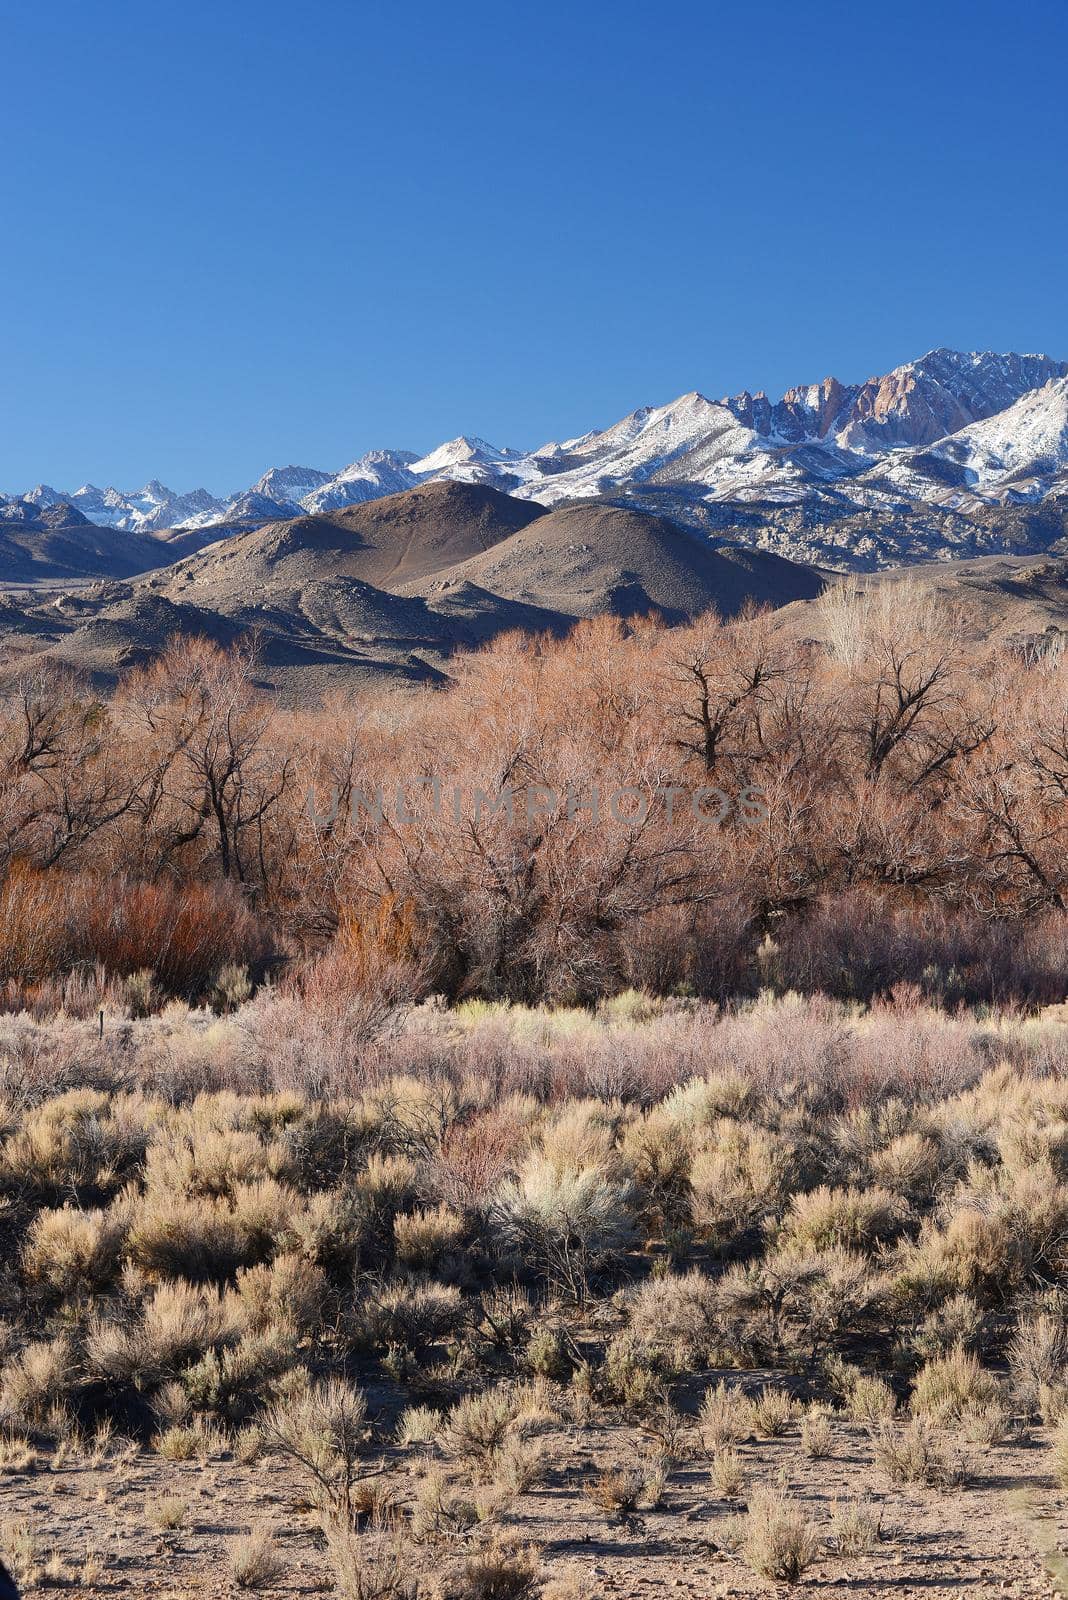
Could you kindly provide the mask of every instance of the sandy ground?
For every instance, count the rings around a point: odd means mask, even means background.
[[[269,1592],[294,1596],[332,1592],[323,1545],[303,1485],[287,1464],[270,1457],[244,1467],[229,1459],[173,1464],[142,1450],[95,1466],[84,1455],[0,1479],[4,1532],[21,1523],[32,1529],[40,1561],[54,1548],[68,1569],[64,1592],[89,1596],[224,1596],[238,1593],[228,1566],[226,1542],[256,1523],[271,1525],[287,1568]],[[874,1472],[864,1430],[838,1422],[834,1457],[811,1463],[801,1455],[797,1435],[738,1446],[751,1483],[786,1481],[820,1526],[828,1524],[835,1501],[870,1493],[881,1509],[884,1538],[870,1556],[844,1558],[827,1551],[807,1572],[798,1591],[811,1596],[923,1597],[1065,1595],[1068,1496],[1053,1485],[1043,1432],[979,1454],[975,1482],[956,1492],[892,1488]],[[551,1468],[544,1484],[518,1498],[503,1524],[541,1547],[546,1578],[568,1568],[581,1575],[582,1596],[685,1595],[704,1600],[765,1596],[777,1588],[716,1547],[725,1519],[743,1507],[717,1499],[705,1461],[681,1462],[668,1479],[663,1506],[626,1526],[610,1525],[583,1495],[582,1484],[597,1468],[633,1463],[641,1450],[640,1435],[621,1426],[554,1429],[543,1435]],[[172,1494],[189,1502],[186,1522],[174,1533],[157,1533],[151,1524],[153,1503]],[[433,1574],[458,1555],[458,1545],[413,1548],[413,1558],[432,1592]],[[385,1461],[395,1488],[403,1500],[412,1457]],[[87,1551],[97,1551],[103,1568],[89,1585],[77,1577]]]

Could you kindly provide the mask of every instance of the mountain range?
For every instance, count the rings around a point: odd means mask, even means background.
[[[180,551],[274,522],[341,510],[440,479],[482,485],[549,507],[590,499],[652,512],[705,533],[832,568],[868,570],[912,561],[1013,552],[1038,554],[1068,531],[1068,363],[1045,356],[938,350],[863,383],[846,385],[833,378],[788,390],[779,400],[745,392],[715,401],[693,391],[664,406],[639,408],[610,427],[528,451],[497,447],[479,438],[461,436],[422,456],[407,450],[374,450],[337,472],[301,466],[273,467],[248,488],[222,501],[201,488],[178,496],[155,479],[133,494],[89,485],[67,494],[45,485],[0,501],[0,532],[69,507],[92,525],[168,541],[143,567],[167,564]]]
[[[146,662],[176,634],[206,636],[223,645],[254,634],[260,681],[299,703],[351,686],[369,675],[401,683],[441,681],[455,651],[477,646],[504,631],[565,633],[578,619],[607,613],[627,617],[656,611],[668,622],[679,622],[711,608],[732,616],[748,601],[775,607],[820,593],[824,574],[767,553],[716,542],[648,512],[583,501],[551,510],[484,485],[443,480],[335,511],[312,513],[234,534],[190,556],[122,581],[87,583],[60,592],[0,594],[0,667],[21,671],[38,660],[63,664],[106,688],[123,669]]]

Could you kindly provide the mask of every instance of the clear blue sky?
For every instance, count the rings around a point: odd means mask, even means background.
[[[175,488],[241,488],[272,463],[338,467],[377,444],[425,449],[462,431],[525,447],[582,430],[696,387],[707,394],[878,372],[935,346],[1041,349],[1068,358],[1068,3],[941,0],[882,7],[784,0],[729,5],[718,0],[373,4],[263,0],[0,0],[2,71],[0,489],[92,481],[134,487],[156,474]]]

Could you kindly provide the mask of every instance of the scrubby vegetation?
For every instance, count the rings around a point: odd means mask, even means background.
[[[211,1535],[218,1569],[237,1590],[276,1589],[309,1560],[350,1600],[565,1600],[596,1591],[583,1558],[673,1560],[753,1594],[770,1584],[863,1583],[864,1562],[907,1547],[908,1520],[996,1490],[999,1451],[1048,1498],[1068,1487],[1068,1016],[1065,671],[1060,660],[978,659],[949,617],[909,590],[910,611],[842,593],[825,601],[828,647],[789,643],[764,616],[677,630],[597,622],[558,643],[507,640],[459,664],[451,690],[294,718],[255,693],[251,662],[188,641],[127,680],[107,706],[56,677],[10,684],[0,717],[0,1230],[0,1472],[18,1504],[0,1534],[23,1583],[95,1582],[111,1558],[95,1531],[73,1552],[38,1534],[17,1486],[42,1474],[93,1474],[99,1518],[136,1471],[151,1474],[138,1515],[167,1560],[206,1523],[193,1474],[242,1485],[241,1513]],[[505,784],[589,795],[593,785],[761,792],[767,814],[630,823],[569,808],[477,815],[467,800]],[[347,803],[422,774],[412,824]],[[263,1467],[286,1485],[285,1507],[247,1494]],[[305,807],[307,790],[341,798],[324,826]],[[431,778],[462,800],[436,815]]]
[[[633,995],[590,1013],[426,1006],[401,1014],[329,1091],[269,1081],[270,1003],[262,998],[225,1017],[187,1012],[130,1023],[121,1053],[54,1055],[35,1082],[8,1059],[1,1153],[4,1349],[0,1386],[4,1474],[16,1476],[128,1452],[172,1472],[190,1462],[270,1463],[292,1475],[343,1594],[529,1594],[560,1575],[550,1540],[532,1549],[523,1507],[550,1493],[605,1532],[640,1541],[652,1517],[670,1521],[678,1484],[701,1485],[706,1556],[779,1583],[860,1559],[894,1535],[881,1500],[898,1493],[953,1494],[997,1475],[989,1454],[1049,1426],[1048,1482],[1065,1483],[1063,1425],[1068,1387],[1065,1311],[1068,1288],[1068,1027],[1057,1008],[1035,1017],[938,1013],[910,994],[875,1009],[786,996],[728,1009]],[[268,1520],[248,1518],[222,1551],[234,1585],[252,1589],[282,1582],[286,1549]],[[807,1484],[841,1453],[867,1463],[869,1497],[821,1506]],[[165,1478],[144,1517],[163,1536],[188,1524],[189,1498]],[[163,1020],[186,1049],[219,1050],[230,1084],[161,1051]],[[36,1024],[39,1058],[73,1023]]]
[[[677,628],[600,618],[559,641],[512,636],[457,661],[450,687],[291,714],[256,690],[253,659],[196,641],[176,642],[159,661],[130,673],[106,704],[72,679],[7,672],[0,707],[0,1004],[91,1013],[102,1003],[138,1016],[177,996],[230,1011],[267,977],[322,1012],[346,1010],[356,989],[375,1018],[374,995],[436,994],[586,1004],[630,986],[724,999],[773,987],[870,999],[907,980],[941,1003],[1048,1003],[1065,995],[1068,751],[1064,713],[1068,663],[1057,650],[1024,657],[967,640],[961,621],[915,581],[873,590],[832,589],[812,614],[820,643],[794,640],[767,614]]]

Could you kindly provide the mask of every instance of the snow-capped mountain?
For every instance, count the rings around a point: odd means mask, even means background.
[[[300,500],[301,508],[312,513],[328,511],[411,488],[419,479],[410,469],[417,458],[414,452],[383,450],[376,450],[366,454],[335,475],[325,475],[325,481]]]
[[[161,529],[187,525],[199,519],[206,521],[219,519],[225,504],[202,489],[179,495],[156,480],[152,480],[140,490],[127,493],[110,487],[102,490],[91,484],[86,484],[72,493],[62,493],[46,485],[38,485],[22,498],[42,509],[61,504],[71,504],[94,524],[132,532],[153,532]]]
[[[1068,464],[1068,378],[1059,378],[1027,393],[1005,410],[966,427],[923,450],[894,452],[884,470],[884,477],[910,496],[957,508],[980,502],[1036,502],[1052,490]]]
[[[778,400],[747,391],[715,401],[693,391],[666,405],[640,408],[608,427],[526,451],[495,446],[480,438],[461,436],[422,456],[403,450],[374,450],[336,473],[303,466],[271,467],[252,487],[222,502],[201,489],[179,496],[155,480],[133,494],[87,485],[68,496],[42,484],[21,499],[43,508],[69,502],[94,523],[142,533],[176,526],[212,536],[306,513],[324,513],[440,478],[485,484],[547,505],[593,497],[627,499],[706,528],[749,524],[752,516],[785,527],[790,507],[802,510],[806,524],[868,516],[886,528],[901,524],[901,537],[880,534],[864,563],[962,553],[971,537],[956,524],[945,530],[931,515],[1040,501],[1066,492],[1068,465],[1068,364],[1046,356],[938,350],[863,383],[846,385],[833,378],[790,389]],[[868,543],[863,519],[855,529],[855,543]]]
[[[446,477],[460,481],[493,483],[509,473],[511,465],[523,459],[523,452],[506,448],[499,449],[478,438],[460,436],[443,444],[427,455],[412,461],[410,470],[416,480]]]

